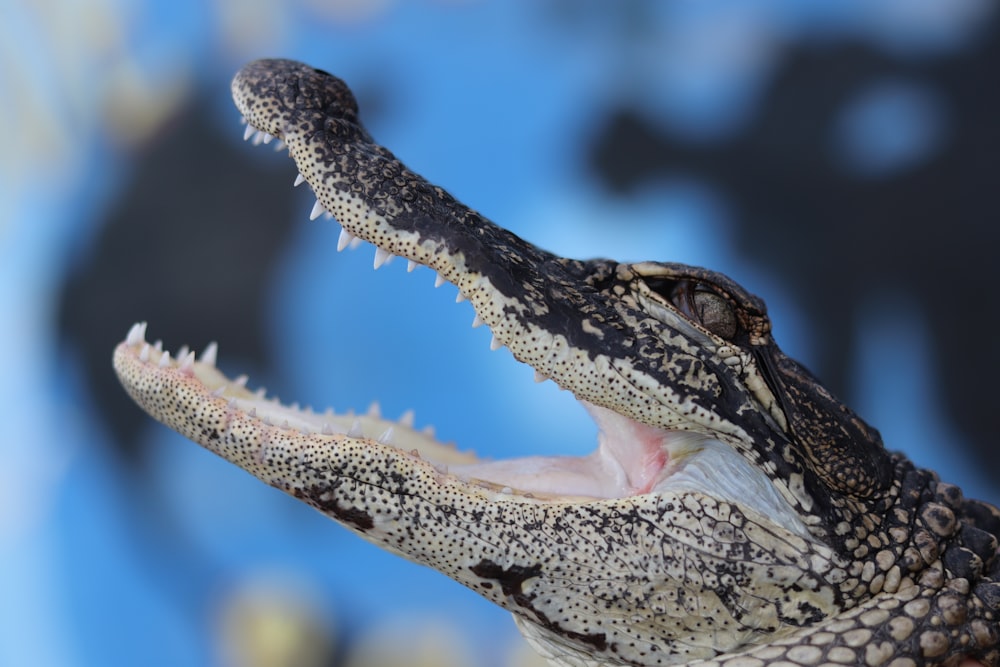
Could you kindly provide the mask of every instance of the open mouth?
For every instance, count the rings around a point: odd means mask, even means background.
[[[648,426],[603,407],[581,400],[600,430],[596,450],[585,456],[542,456],[490,461],[436,440],[431,429],[415,430],[411,414],[394,421],[383,418],[375,409],[366,414],[315,412],[269,399],[263,390],[250,390],[247,377],[228,378],[216,368],[217,345],[213,343],[199,356],[184,347],[173,356],[158,342],[146,342],[146,323],[134,325],[116,354],[116,366],[143,366],[142,373],[148,376],[169,375],[183,379],[187,391],[197,392],[201,401],[225,401],[227,410],[259,421],[261,427],[326,438],[349,438],[369,440],[372,446],[384,446],[429,463],[436,471],[468,484],[533,498],[566,500],[624,497],[652,492],[708,441],[705,436],[683,431],[671,431]],[[274,145],[277,150],[288,149],[284,141],[247,123],[244,138],[256,145]],[[359,247],[363,241],[342,227],[337,250]],[[388,250],[376,245],[373,265],[376,270],[394,257]],[[334,218],[317,200],[309,218]],[[497,350],[502,344],[495,334],[490,347]],[[408,272],[422,264],[409,258]],[[296,187],[307,180],[301,173],[295,180]],[[474,326],[484,324],[477,311]],[[536,369],[536,381],[548,379]],[[446,281],[439,272],[436,286]],[[461,296],[468,287],[459,285]]]
[[[397,255],[407,258],[409,272],[423,265],[437,272],[437,283],[451,282],[476,311],[474,326],[487,325],[493,333],[492,349],[508,346],[516,359],[534,368],[537,380],[550,379],[579,399],[598,426],[597,449],[585,456],[535,456],[490,461],[435,439],[431,431],[414,429],[412,416],[390,421],[376,413],[318,413],[283,404],[247,387],[247,377],[228,378],[216,368],[217,345],[210,345],[199,358],[185,348],[173,356],[159,343],[146,342],[146,324],[135,324],[115,353],[115,368],[129,394],[155,418],[278,487],[293,491],[296,480],[284,478],[289,465],[272,470],[265,464],[274,457],[314,459],[347,447],[352,455],[387,457],[414,476],[489,500],[503,498],[531,502],[590,502],[668,492],[695,492],[739,503],[805,535],[798,517],[762,471],[721,438],[740,437],[739,429],[715,418],[693,394],[653,385],[650,377],[629,370],[629,356],[637,342],[607,322],[617,314],[583,292],[596,289],[590,281],[615,279],[615,267],[656,272],[643,265],[621,265],[603,260],[583,263],[555,257],[481,218],[411,172],[372,140],[356,122],[353,98],[337,91],[308,93],[296,82],[288,91],[311,114],[296,119],[270,88],[255,98],[254,84],[236,77],[233,96],[246,119],[245,140],[289,151],[299,170],[295,186],[307,181],[318,199],[309,216],[335,218],[342,228],[337,246],[340,251],[367,241],[375,245],[375,270]],[[717,348],[684,318],[652,304],[682,335]],[[663,365],[692,372],[705,364],[691,353],[693,343],[683,343],[687,358],[662,358]]]

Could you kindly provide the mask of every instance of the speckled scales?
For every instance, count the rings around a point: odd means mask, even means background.
[[[259,61],[246,66],[233,82],[234,98],[253,129],[280,137],[321,203],[351,235],[435,270],[458,287],[497,338],[519,359],[584,400],[651,429],[695,434],[724,444],[736,469],[753,468],[749,478],[767,481],[773,501],[720,484],[661,485],[646,493],[603,499],[535,494],[457,475],[415,450],[451,457],[403,424],[395,442],[373,436],[389,423],[372,416],[349,435],[308,426],[295,412],[255,399],[205,363],[172,360],[134,334],[115,351],[115,368],[131,396],[153,417],[385,548],[442,572],[514,613],[519,628],[538,650],[559,665],[648,665],[684,663],[736,667],[795,665],[952,665],[969,656],[995,667],[1000,659],[1000,513],[883,448],[878,433],[827,392],[809,372],[783,354],[773,341],[763,303],[717,272],[675,264],[570,260],[542,251],[475,213],[410,171],[363,130],[352,94],[336,77],[292,61]]]

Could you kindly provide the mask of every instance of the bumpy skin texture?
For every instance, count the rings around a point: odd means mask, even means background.
[[[670,475],[621,498],[600,499],[529,493],[451,474],[445,466],[462,458],[399,423],[393,438],[375,436],[390,424],[376,417],[319,427],[306,416],[259,399],[215,371],[212,358],[174,360],[134,330],[115,352],[115,367],[127,391],[152,416],[278,488],[300,498],[370,541],[444,573],[512,612],[520,629],[544,655],[561,665],[649,665],[685,663],[739,667],[771,665],[954,665],[967,656],[994,667],[1000,663],[1000,512],[883,448],[878,433],[827,392],[809,373],[775,346],[763,303],[717,272],[675,264],[569,260],[541,250],[478,215],[407,169],[363,130],[354,98],[341,80],[298,62],[272,60],[250,63],[233,80],[234,100],[252,127],[282,140],[322,205],[345,229],[344,243],[357,236],[388,252],[432,268],[458,288],[513,356],[594,406],[627,419],[643,433],[691,432],[725,445],[730,463],[767,489],[672,484]],[[699,454],[671,451],[671,476],[698,469]]]

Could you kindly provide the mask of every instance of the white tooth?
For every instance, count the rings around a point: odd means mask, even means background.
[[[236,405],[236,401],[235,397],[230,397],[227,402],[227,408],[230,409],[234,409]]]
[[[466,298],[464,294],[460,291],[458,291],[455,298],[455,303],[460,303],[466,300]]]
[[[184,372],[189,372],[193,369],[193,365],[195,360],[195,353],[192,351],[188,351],[184,356],[181,361],[180,366],[180,370]]]
[[[314,220],[321,216],[325,212],[324,208],[318,199],[317,199],[311,211],[309,216],[310,220]]]
[[[379,269],[385,263],[393,256],[382,248],[376,247],[375,252],[374,261],[373,265],[375,270]]]
[[[393,434],[393,427],[389,426],[379,437],[378,435],[377,441],[382,444],[390,444]]]
[[[269,144],[275,137],[267,132],[263,132],[263,134],[262,143],[267,144]]]
[[[547,378],[537,370],[534,370],[534,380],[537,384],[538,383],[544,382]]]
[[[273,425],[271,420],[270,417],[265,415],[262,419],[263,423],[267,426],[271,426]]]
[[[246,125],[248,122],[244,115],[243,117],[241,114],[240,118],[240,122],[242,125]]]
[[[285,150],[287,146],[284,141],[279,139],[274,146],[274,151],[279,152]]]
[[[171,363],[170,355],[168,351],[167,351],[162,354],[158,363],[158,368],[164,368]]]
[[[350,245],[350,249],[353,250],[357,249],[363,243],[362,239],[356,237],[351,240]]]
[[[369,407],[367,412],[367,416],[375,418],[381,418],[381,413],[379,404],[377,401],[373,401]]]
[[[289,423],[287,420],[283,420],[281,424],[281,428],[284,430],[288,430],[290,427]]]
[[[411,409],[404,412],[399,419],[399,423],[407,427],[412,428],[414,424],[415,418],[415,412]]]
[[[249,379],[247,375],[244,374],[237,377],[232,383],[236,385],[241,388],[245,388],[247,384]]]
[[[333,435],[334,432],[330,424],[325,421],[322,426],[321,433],[324,435]]]
[[[148,343],[144,343],[139,355],[139,359],[144,363],[149,362],[150,350],[150,346]]]
[[[307,181],[303,174],[299,173],[296,178],[294,182],[293,187],[297,187],[303,183]]]
[[[258,388],[258,389],[254,391],[254,398],[257,400],[266,400],[266,388],[262,386]]]
[[[260,130],[257,130],[252,137],[251,142],[253,145],[258,146],[263,143],[266,135],[266,133]]]
[[[158,352],[162,352],[163,349],[162,340],[156,340],[153,346],[154,350]]]
[[[409,259],[407,261],[407,272],[411,272],[415,270],[417,268],[418,264],[418,263],[413,260]]]
[[[362,437],[363,433],[361,424],[360,419],[355,419],[352,424],[347,434],[349,437],[356,438]]]
[[[126,344],[129,346],[134,346],[145,342],[145,338],[144,338],[147,325],[144,321],[141,323],[137,323],[132,326],[129,331],[126,338]]]
[[[337,248],[338,252],[342,251],[356,238],[349,232],[346,229],[342,228],[338,239]]]
[[[255,128],[251,125],[247,124],[244,133],[243,138],[245,141],[250,139],[256,132]]]
[[[478,313],[476,313],[473,320],[472,325],[473,328],[477,328],[483,325],[483,321],[480,317]]]
[[[176,358],[180,360],[187,356],[189,349],[188,345],[184,345],[177,351]]]
[[[497,339],[495,335],[491,338],[490,347],[491,351],[495,351],[503,347],[503,344]]]
[[[426,425],[421,431],[421,433],[430,438],[435,438],[435,428],[431,425]]]
[[[257,414],[256,409],[256,407],[251,407],[249,411],[248,412],[248,416],[252,418],[256,418]]]
[[[214,341],[208,344],[202,354],[200,359],[201,363],[211,366],[215,366],[217,359],[217,355],[218,347],[217,343]]]
[[[223,385],[217,388],[211,392],[211,397],[221,397],[224,393],[227,386]]]
[[[443,285],[446,281],[440,274],[436,274],[435,282],[434,287],[437,288]]]

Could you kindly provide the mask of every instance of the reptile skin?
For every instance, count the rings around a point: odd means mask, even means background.
[[[598,451],[585,458],[534,457],[518,461],[483,462],[413,429],[409,422],[300,411],[246,390],[246,378],[228,379],[216,369],[214,344],[198,359],[186,350],[175,356],[145,341],[145,325],[136,325],[114,354],[114,366],[129,395],[150,415],[277,488],[303,500],[359,535],[410,560],[433,567],[513,613],[516,624],[536,649],[557,665],[722,665],[729,667],[796,665],[956,665],[965,657],[996,667],[1000,661],[1000,512],[884,448],[878,434],[775,345],[763,303],[717,272],[677,264],[565,259],[543,251],[487,220],[409,170],[363,130],[354,98],[343,81],[292,60],[253,62],[238,73],[231,88],[255,144],[279,138],[319,200],[312,217],[328,212],[343,226],[340,250],[360,239],[376,245],[376,268],[394,254],[433,269],[472,303],[478,318],[513,355],[582,400],[600,428]],[[344,326],[370,326],[352,318]]]

